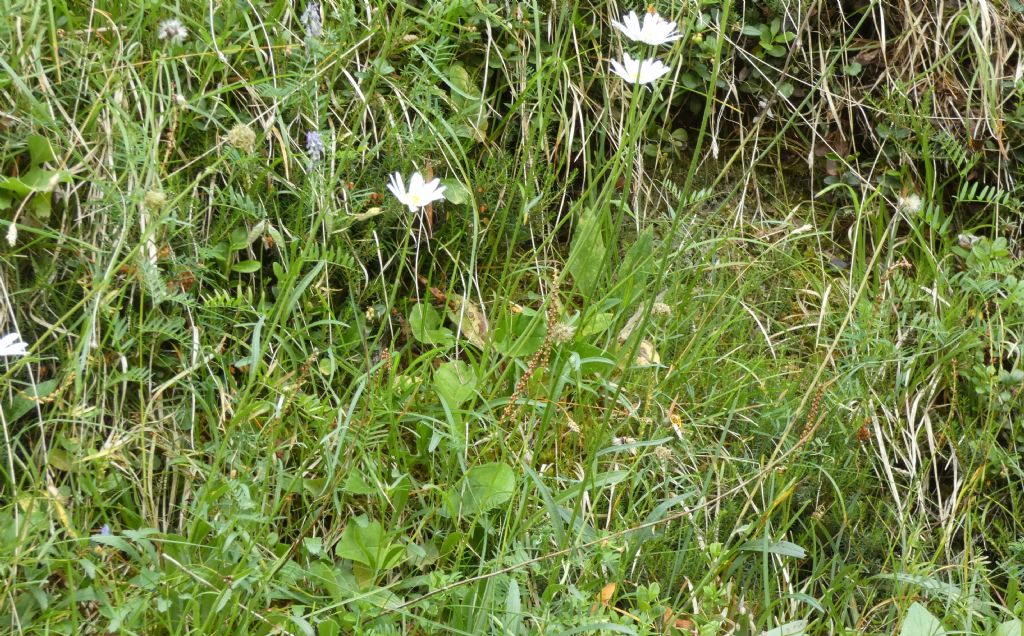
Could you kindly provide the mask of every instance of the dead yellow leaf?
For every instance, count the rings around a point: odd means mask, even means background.
[[[640,343],[639,348],[635,362],[638,366],[650,366],[660,364],[660,356],[654,346],[650,341],[645,340]]]
[[[476,347],[484,348],[488,332],[488,325],[486,317],[479,307],[464,297],[455,297],[449,310],[449,317],[456,326],[460,335]]]

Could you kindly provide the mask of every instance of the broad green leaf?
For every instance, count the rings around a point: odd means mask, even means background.
[[[54,447],[49,449],[47,456],[47,464],[63,472],[71,472],[74,467],[74,461],[68,453],[63,449]]]
[[[762,632],[762,636],[799,636],[805,633],[808,622],[805,620],[797,620],[782,625],[776,628]]]
[[[535,318],[537,311],[523,309],[522,313],[503,316],[496,321],[493,337],[495,348],[498,352],[508,356],[523,357],[531,356],[543,345],[546,335],[547,326],[543,318]]]
[[[58,184],[68,182],[72,179],[69,172],[62,170],[50,170],[37,167],[33,167],[23,175],[17,178],[0,178],[0,188],[12,191],[21,196],[25,196],[31,193],[51,192]]]
[[[569,362],[573,369],[584,375],[594,373],[603,374],[612,370],[616,364],[616,359],[613,354],[592,344],[576,340],[569,348],[570,356]]]
[[[946,633],[942,626],[940,621],[934,616],[922,605],[916,602],[911,605],[906,614],[900,632],[900,636],[939,636]]]
[[[581,218],[575,229],[567,269],[574,279],[581,294],[589,296],[594,292],[601,275],[607,251],[600,227],[600,221],[597,211],[592,208],[588,208]]]
[[[28,136],[28,146],[32,165],[37,166],[55,159],[55,154],[49,141],[43,136],[37,134],[33,134]]]
[[[237,273],[253,273],[261,269],[261,262],[254,260],[245,260],[234,264],[231,269]]]
[[[335,619],[329,618],[320,621],[317,625],[317,633],[321,636],[339,636],[341,633],[341,627]]]
[[[653,228],[647,227],[636,239],[627,252],[618,269],[617,275],[622,292],[623,303],[627,306],[632,306],[635,299],[641,295],[647,283],[655,252]]]
[[[364,514],[347,523],[336,549],[337,555],[362,564],[373,570],[379,571],[392,568],[399,563],[404,552],[401,546],[394,546],[387,536],[380,522],[368,520]]]
[[[449,82],[457,96],[470,100],[474,100],[478,99],[480,95],[479,91],[471,79],[468,72],[462,64],[456,63],[449,66]]]
[[[801,547],[793,543],[786,541],[769,541],[764,538],[759,538],[747,541],[739,548],[745,551],[766,552],[772,554],[797,558],[804,558],[807,552]]]
[[[347,493],[361,495],[368,495],[377,493],[377,489],[373,486],[368,484],[360,471],[350,471],[347,476],[342,488]]]
[[[515,475],[511,467],[502,463],[491,463],[474,467],[468,471],[448,500],[449,510],[453,517],[458,515],[469,516],[488,511],[508,501],[514,493],[516,485]]]
[[[579,336],[586,337],[606,332],[613,322],[613,314],[609,312],[603,312],[589,317],[580,330]]]
[[[477,378],[475,369],[461,360],[455,360],[441,365],[434,373],[434,387],[438,394],[452,410],[458,408],[468,401],[476,394]]]
[[[430,305],[425,303],[417,303],[410,312],[409,321],[413,335],[420,343],[450,346],[454,341],[454,336],[450,330],[441,326],[441,318],[437,311]]]
[[[229,239],[230,249],[236,251],[246,249],[250,244],[248,231],[243,227],[238,227],[233,230],[232,231]]]
[[[47,380],[25,390],[15,393],[11,400],[2,405],[4,417],[9,423],[17,420],[34,409],[38,399],[48,397],[58,387],[58,380]]]
[[[323,538],[314,536],[312,537],[307,537],[303,539],[303,545],[309,554],[313,556],[317,556],[320,555],[323,549]]]
[[[470,199],[470,194],[467,188],[459,181],[452,179],[443,179],[441,182],[445,189],[443,193],[444,198],[450,203],[458,205],[468,202]]]
[[[518,581],[514,578],[510,578],[506,592],[505,605],[505,625],[511,633],[521,633],[524,629],[522,623],[524,615],[522,609],[522,601]]]
[[[52,194],[48,193],[39,193],[34,196],[29,203],[29,206],[32,211],[32,216],[37,220],[45,222],[50,218],[52,210]]]
[[[0,177],[0,188],[13,192],[19,196],[26,196],[32,192],[32,189],[21,180],[13,177]]]
[[[993,633],[993,636],[1022,636],[1024,633],[1024,623],[1018,619],[1013,619],[999,624]]]

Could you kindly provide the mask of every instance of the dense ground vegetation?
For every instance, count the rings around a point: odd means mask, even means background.
[[[30,350],[0,365],[0,629],[12,633],[565,634],[1020,634],[1024,608],[1024,278],[1021,236],[1024,166],[1024,3],[1018,0],[664,0],[649,8],[676,22],[683,37],[660,46],[636,43],[611,25],[636,6],[612,2],[440,0],[236,0],[203,2],[7,0],[0,39],[0,333],[20,332]],[[386,189],[390,174],[440,177],[445,198],[413,213]],[[625,54],[659,58],[672,72],[636,87],[609,71]]]

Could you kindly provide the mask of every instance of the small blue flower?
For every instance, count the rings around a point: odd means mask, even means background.
[[[319,38],[323,30],[320,3],[315,1],[308,3],[306,9],[300,18],[300,22],[303,26],[307,38]]]
[[[105,536],[107,536],[111,535],[111,531],[109,525],[105,524],[101,527],[100,531],[100,535]]]
[[[306,142],[305,146],[306,152],[310,160],[311,167],[322,159],[325,148],[325,143],[320,133],[316,131],[309,131],[306,135]]]

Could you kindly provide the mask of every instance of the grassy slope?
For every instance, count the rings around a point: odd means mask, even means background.
[[[678,71],[654,91],[630,91],[603,70],[626,42],[608,27],[612,5],[329,2],[323,36],[305,40],[296,9],[286,2],[169,5],[119,0],[96,12],[85,3],[25,1],[12,7],[2,33],[2,175],[25,176],[36,162],[30,135],[45,137],[56,152],[41,168],[68,171],[55,193],[12,198],[2,220],[18,234],[0,259],[7,331],[18,328],[34,350],[4,366],[0,623],[9,632],[240,633],[560,633],[564,631],[755,633],[799,620],[808,634],[892,632],[918,601],[950,629],[982,634],[1021,613],[1017,590],[1022,568],[1019,343],[1024,330],[1024,288],[1017,279],[1019,88],[1006,78],[1018,14],[1012,4],[883,13],[903,27],[878,33],[875,3],[830,12],[829,5],[700,3],[708,22],[678,2],[657,6],[666,15],[690,17],[683,41],[658,53]],[[432,235],[384,190],[388,173],[418,168],[445,177],[454,200],[433,207]],[[156,26],[168,16],[182,19],[191,35],[181,46],[159,42]],[[976,143],[950,122],[969,111],[998,133]],[[327,154],[312,167],[302,145],[310,130],[323,132]],[[241,123],[255,131],[254,147],[233,147],[229,131]],[[791,84],[779,94],[770,89],[781,68]],[[961,231],[985,237],[964,250]]]

